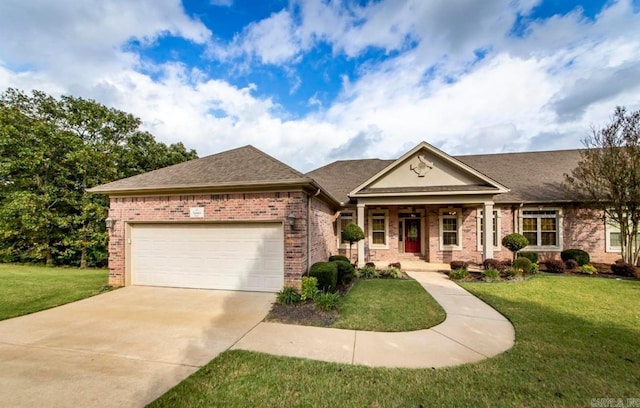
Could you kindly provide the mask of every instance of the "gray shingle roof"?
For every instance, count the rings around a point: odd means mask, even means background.
[[[262,185],[311,181],[301,173],[252,146],[250,145],[178,164],[98,186],[88,191],[107,193],[162,189],[160,190],[193,188],[220,187],[238,185]]]
[[[509,188],[510,192],[494,196],[496,202],[541,202],[568,201],[572,199],[561,187],[565,173],[569,173],[572,169],[576,167],[580,158],[580,150],[490,154],[482,155],[452,156],[460,161]],[[354,160],[338,161],[305,174],[314,179],[340,201],[345,203],[349,202],[348,193],[393,162],[393,160],[368,159],[364,160]]]

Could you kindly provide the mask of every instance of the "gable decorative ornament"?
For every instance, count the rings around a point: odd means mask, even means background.
[[[434,163],[426,159],[426,157],[422,155],[418,155],[416,159],[410,165],[410,170],[416,173],[419,177],[423,177],[434,167]]]

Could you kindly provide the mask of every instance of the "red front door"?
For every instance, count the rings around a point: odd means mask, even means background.
[[[405,219],[404,224],[404,231],[405,253],[419,253],[421,249],[420,228],[420,219]]]

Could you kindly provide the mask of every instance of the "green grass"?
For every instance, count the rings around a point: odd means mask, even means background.
[[[332,326],[338,328],[373,331],[409,331],[427,328],[437,325],[445,319],[445,312],[441,307],[424,289],[416,280],[377,279],[359,280],[349,292],[340,305],[340,316]]]
[[[0,320],[27,314],[50,308],[82,299],[100,293],[101,287],[107,283],[108,271],[103,269],[92,269],[62,268],[5,264],[0,264]]]
[[[458,407],[495,406],[508,407],[591,406],[595,398],[640,398],[640,282],[595,278],[541,276],[523,282],[511,283],[465,283],[464,287],[494,306],[509,318],[516,326],[516,343],[513,349],[493,358],[477,363],[443,369],[379,369],[273,356],[237,350],[224,353],[150,405],[154,407],[234,407],[251,406],[390,407],[426,407],[437,406]]]

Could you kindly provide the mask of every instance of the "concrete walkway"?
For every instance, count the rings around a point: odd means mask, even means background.
[[[432,272],[409,272],[435,299],[447,313],[446,321],[429,329],[407,332],[390,333],[324,328],[261,322],[232,347],[278,355],[376,367],[435,368],[476,362],[503,352],[513,347],[515,335],[514,329],[510,322],[494,309],[451,281],[443,274]]]

